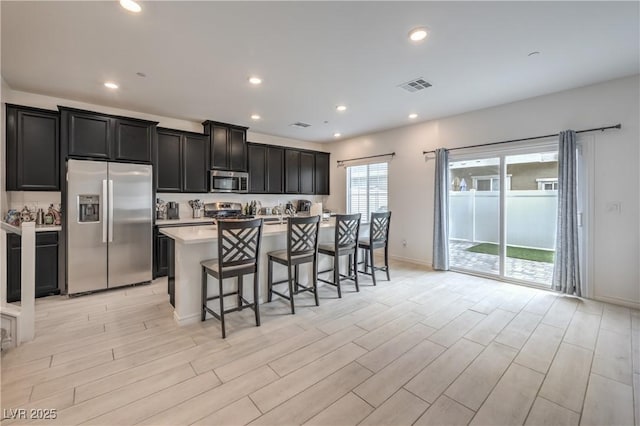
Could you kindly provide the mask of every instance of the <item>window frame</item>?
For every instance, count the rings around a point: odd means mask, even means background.
[[[373,163],[357,164],[346,167],[346,194],[347,214],[362,213],[361,223],[366,224],[368,223],[372,212],[370,204],[371,196],[370,197],[371,189],[371,166],[379,166],[383,164],[386,166],[386,172],[385,176],[386,180],[386,207],[388,212],[388,206],[389,198],[388,194],[389,190],[389,162],[387,161]],[[360,212],[353,212],[351,208],[352,202],[352,192],[351,177],[352,169],[357,167],[366,167],[366,199],[365,204],[366,208],[366,212],[358,211]]]

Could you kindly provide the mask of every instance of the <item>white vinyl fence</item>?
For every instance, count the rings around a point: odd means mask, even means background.
[[[507,245],[551,250],[555,250],[555,237],[557,217],[557,191],[531,190],[507,191],[506,208]],[[462,241],[499,243],[499,191],[477,191],[473,190],[461,192],[450,191],[450,238]]]

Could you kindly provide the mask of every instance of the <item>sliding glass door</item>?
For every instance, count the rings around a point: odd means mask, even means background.
[[[453,269],[545,286],[550,286],[553,272],[557,202],[557,150],[552,145],[545,148],[501,150],[500,153],[451,156],[449,165],[450,177],[450,242],[450,264]]]

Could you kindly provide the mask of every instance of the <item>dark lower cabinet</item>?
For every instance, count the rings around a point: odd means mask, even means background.
[[[169,271],[170,261],[171,257],[170,255],[173,248],[173,240],[165,235],[159,233],[157,226],[154,233],[155,234],[154,255],[154,278],[159,277],[167,276]]]
[[[41,297],[59,293],[58,284],[58,232],[40,232],[36,234],[35,285],[35,297]],[[21,236],[14,234],[7,234],[7,302],[14,302],[19,301],[21,297]]]
[[[51,111],[6,104],[6,149],[7,155],[6,162],[7,172],[6,191],[59,191],[59,115],[57,111]]]

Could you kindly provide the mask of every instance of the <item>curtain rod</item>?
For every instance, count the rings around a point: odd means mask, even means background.
[[[391,152],[393,153],[375,155],[363,157],[349,159],[343,160],[338,160],[336,164],[341,165],[346,162],[361,160],[366,159],[391,156],[392,157],[396,155],[396,152]]]
[[[546,135],[517,139],[489,143],[472,145],[463,147],[450,148],[448,151],[478,147],[495,145],[513,142],[541,139],[557,136],[560,134],[558,133]],[[582,133],[596,131],[602,131],[610,129],[621,129],[621,123],[615,125],[603,127],[580,130],[575,133]],[[435,149],[430,151],[423,151],[423,155],[435,153]]]

